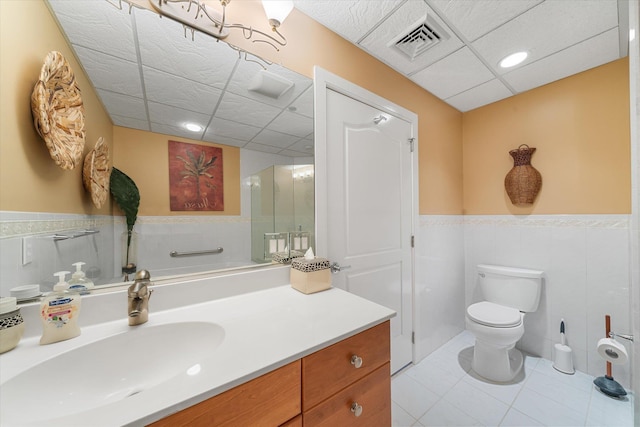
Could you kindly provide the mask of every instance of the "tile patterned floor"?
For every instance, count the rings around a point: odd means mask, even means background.
[[[424,426],[601,426],[621,427],[633,426],[633,405],[631,399],[617,400],[607,397],[593,386],[593,377],[580,372],[570,375],[563,374],[555,370],[549,360],[526,355],[524,371],[511,384],[502,385],[489,383],[470,370],[474,339],[471,333],[464,331],[418,364],[405,369],[392,378],[393,427]]]

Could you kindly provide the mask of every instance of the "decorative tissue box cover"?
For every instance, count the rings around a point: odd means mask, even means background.
[[[284,264],[288,264],[291,263],[292,259],[303,256],[304,255],[302,252],[293,250],[290,253],[286,252],[278,252],[273,254],[272,259],[273,262]]]
[[[324,258],[315,258],[312,260],[307,260],[303,257],[293,259],[291,264],[290,277],[291,286],[295,289],[303,293],[308,294],[325,290],[331,288],[331,277],[330,264],[328,260]]]

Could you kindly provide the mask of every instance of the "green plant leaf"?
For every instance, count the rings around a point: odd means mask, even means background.
[[[110,180],[110,191],[115,201],[122,211],[125,213],[128,231],[132,231],[137,218],[137,216],[140,200],[140,194],[136,185],[132,179],[121,171],[114,167],[112,169]]]

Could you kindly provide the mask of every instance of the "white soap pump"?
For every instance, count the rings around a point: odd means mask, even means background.
[[[66,275],[71,273],[68,271],[60,271],[53,274],[53,275],[58,278],[58,282],[53,286],[53,291],[56,293],[62,293],[69,288],[69,283],[65,282]]]
[[[78,293],[68,291],[69,284],[64,280],[69,271],[61,271],[53,274],[58,277],[58,281],[53,288],[53,292],[42,299],[40,311],[43,328],[43,333],[39,344],[48,344],[76,337],[81,333],[80,329],[77,323],[81,302],[81,297]]]
[[[86,294],[90,289],[94,287],[94,283],[89,279],[88,279],[85,274],[82,270],[82,266],[86,264],[83,262],[77,262],[71,265],[76,266],[76,271],[72,274],[72,278],[69,281],[69,289],[78,291],[81,294]]]

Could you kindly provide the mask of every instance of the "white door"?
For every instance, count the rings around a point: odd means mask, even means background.
[[[328,258],[341,266],[341,271],[332,275],[333,285],[395,310],[398,315],[391,320],[391,357],[392,373],[397,371],[412,361],[412,238],[412,133],[412,123],[329,89],[326,94],[326,139]]]

